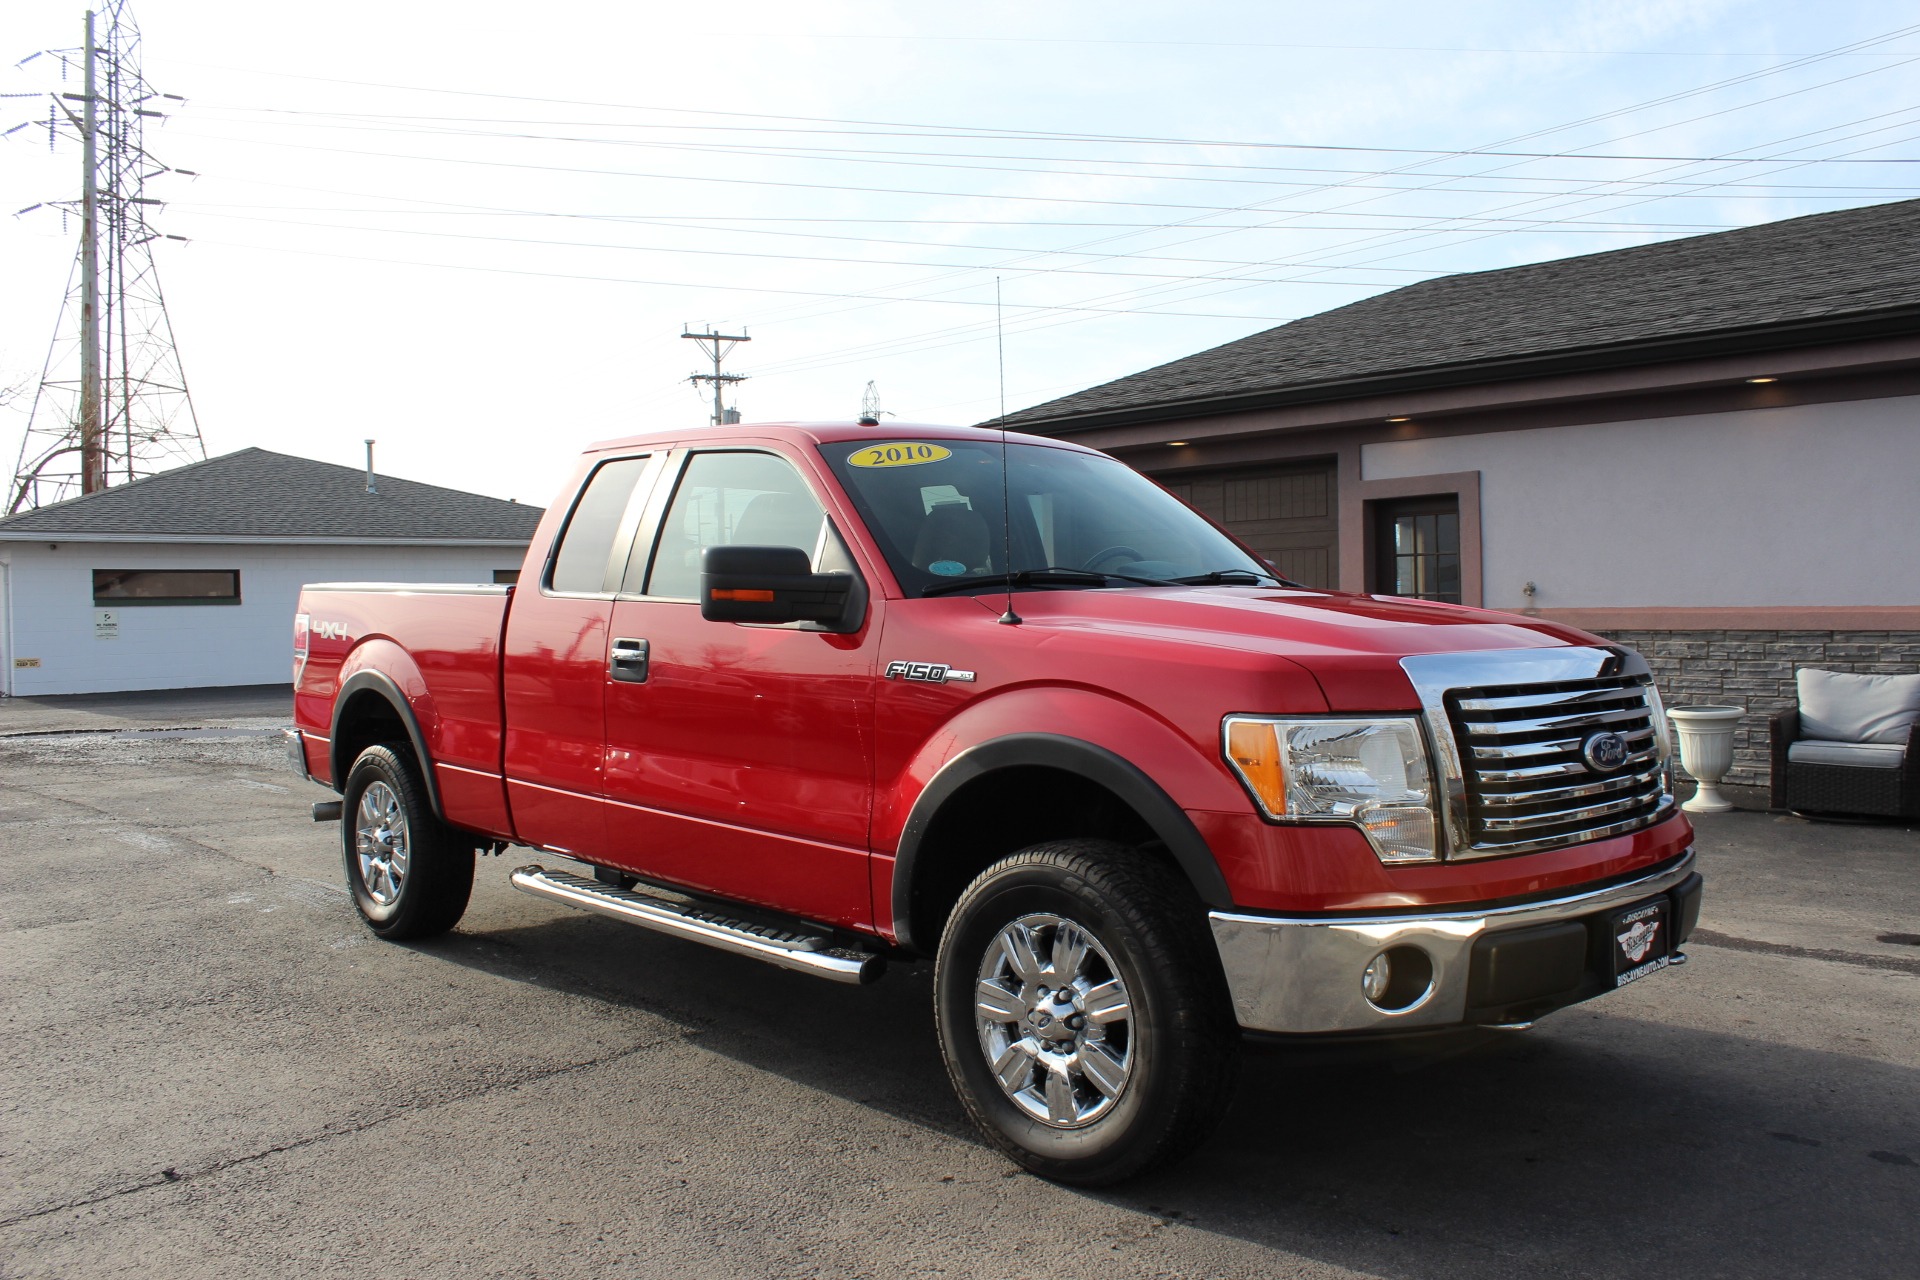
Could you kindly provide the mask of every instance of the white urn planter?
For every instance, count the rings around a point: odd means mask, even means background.
[[[1699,782],[1695,795],[1681,806],[1691,813],[1714,813],[1731,811],[1734,807],[1718,790],[1718,785],[1732,766],[1736,726],[1746,713],[1745,707],[1717,705],[1671,708],[1666,714],[1677,731],[1680,759],[1684,770]]]

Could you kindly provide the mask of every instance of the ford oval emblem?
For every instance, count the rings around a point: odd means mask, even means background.
[[[1629,744],[1621,735],[1610,731],[1593,734],[1583,743],[1582,753],[1584,760],[1591,769],[1597,772],[1610,772],[1619,768],[1625,763],[1630,753]]]

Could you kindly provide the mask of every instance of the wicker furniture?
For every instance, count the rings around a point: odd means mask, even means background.
[[[1816,814],[1900,817],[1920,817],[1920,676],[1861,676],[1807,669],[1797,672],[1798,705],[1771,718],[1771,794],[1774,807]]]

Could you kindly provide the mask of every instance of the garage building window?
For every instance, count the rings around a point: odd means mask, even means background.
[[[124,605],[237,604],[241,602],[239,570],[171,569],[96,569],[92,571],[93,597],[95,605]]]
[[[1376,534],[1378,561],[1375,577],[1375,590],[1383,594],[1454,603],[1462,602],[1459,497],[1450,494],[1380,503],[1376,508],[1378,523]]]

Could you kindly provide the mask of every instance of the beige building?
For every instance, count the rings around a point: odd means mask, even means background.
[[[1112,451],[1213,516],[1301,583],[1537,612],[1635,645],[1650,657],[1675,703],[1732,700],[1750,707],[1732,782],[1765,781],[1765,712],[1791,701],[1795,666],[1906,673],[1920,669],[1920,329],[1920,201],[1909,200],[1522,267],[1426,280],[1007,416],[1007,426]]]

